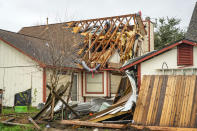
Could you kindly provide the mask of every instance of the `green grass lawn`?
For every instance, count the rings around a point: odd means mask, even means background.
[[[0,131],[35,131],[34,127],[33,129],[31,124],[30,126],[29,124],[25,126],[17,126],[5,125],[0,123]]]
[[[0,119],[1,117],[5,117],[6,119],[10,118],[5,115],[12,114],[15,116],[13,117],[19,118],[23,118],[24,116],[28,117],[26,116],[31,116],[31,117],[35,115],[35,114],[39,112],[39,110],[34,107],[28,107],[28,111],[24,113],[17,113],[14,111],[14,107],[4,107],[2,112],[2,116],[1,114]],[[36,130],[32,124],[27,124],[24,126],[17,126],[7,125],[0,123],[0,131],[32,131]],[[44,125],[39,125],[42,127],[44,127]]]
[[[3,114],[16,114],[15,110],[14,112],[14,107],[4,107],[2,113]],[[35,113],[35,114],[39,112],[39,110],[34,107],[28,107],[28,109],[27,113]]]

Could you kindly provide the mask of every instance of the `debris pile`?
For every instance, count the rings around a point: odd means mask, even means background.
[[[57,124],[66,125],[85,126],[92,127],[90,126],[96,127],[117,128],[125,128],[126,126],[125,124],[131,123],[134,111],[136,100],[136,87],[135,82],[129,73],[127,78],[125,75],[121,80],[118,91],[114,99],[112,100],[105,99],[101,98],[92,99],[92,101],[83,103],[73,104],[64,102],[61,97],[62,95],[65,91],[65,87],[62,86],[62,87],[57,90],[57,92],[52,91],[57,99],[55,99],[55,103],[54,107],[57,105],[58,101],[61,101],[63,105],[59,107],[61,107],[61,109],[54,111],[54,115],[59,116],[61,117],[49,117],[52,115],[51,100],[51,93],[49,96],[45,105],[41,111],[35,116],[33,118],[34,120],[39,121],[43,121],[48,122],[55,119],[60,120]],[[69,83],[65,86],[69,86],[70,84]],[[132,81],[134,82],[130,82],[130,78]],[[66,118],[65,116],[66,113]]]

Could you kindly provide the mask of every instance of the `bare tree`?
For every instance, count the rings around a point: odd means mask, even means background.
[[[83,38],[81,35],[72,33],[72,30],[69,29],[64,27],[64,23],[60,23],[62,24],[46,25],[44,29],[40,34],[39,38],[45,39],[44,41],[44,45],[38,48],[37,57],[47,65],[47,69],[50,73],[50,82],[52,98],[53,100],[51,108],[51,118],[53,118],[53,114],[54,104],[55,97],[52,91],[56,91],[61,74],[65,71],[65,67],[75,68],[77,65],[77,61],[79,61],[80,57],[79,57],[77,52],[79,51],[81,43],[83,42]],[[71,73],[71,80],[73,76],[73,73]],[[68,103],[68,98],[67,101]]]

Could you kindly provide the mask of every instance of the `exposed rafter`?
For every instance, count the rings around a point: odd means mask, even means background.
[[[144,26],[142,22],[141,17],[139,14],[130,14],[128,15],[116,16],[112,17],[108,17],[95,19],[76,21],[68,22],[65,26],[65,28],[72,28],[73,33],[79,33],[84,36],[85,36],[85,41],[84,39],[83,47],[79,50],[78,54],[82,56],[82,60],[86,62],[89,66],[94,67],[97,63],[101,64],[101,67],[104,68],[106,67],[106,63],[116,50],[117,50],[120,56],[121,60],[122,63],[127,60],[133,57],[133,54],[136,54],[137,50],[137,47],[134,51],[134,46],[135,40],[146,35],[146,30],[145,32]]]

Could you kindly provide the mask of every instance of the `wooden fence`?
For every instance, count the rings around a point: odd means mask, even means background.
[[[135,124],[161,126],[165,126],[186,127],[197,127],[197,85],[196,81],[197,77],[193,75],[194,76],[167,76],[165,75],[155,76],[151,75],[153,76],[143,76],[143,80],[141,86],[135,110],[133,119],[134,119]]]

